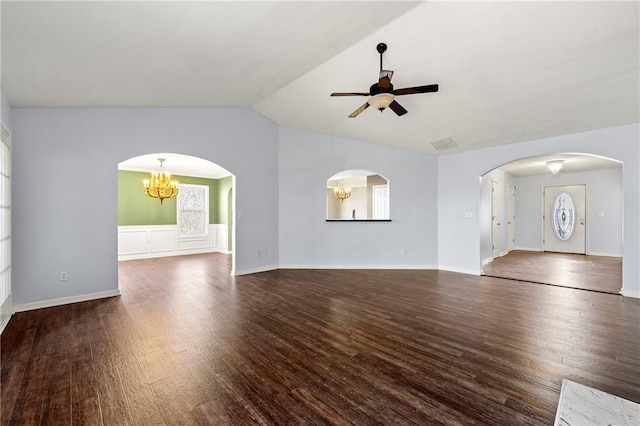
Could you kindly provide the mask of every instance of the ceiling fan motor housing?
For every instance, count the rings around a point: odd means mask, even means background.
[[[393,84],[390,83],[388,88],[384,88],[380,87],[378,83],[374,83],[374,84],[370,86],[370,95],[373,96],[380,93],[392,93],[393,91]]]

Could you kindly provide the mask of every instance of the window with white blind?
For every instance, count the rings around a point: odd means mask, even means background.
[[[177,212],[178,238],[189,238],[202,237],[208,235],[209,213],[209,187],[205,185],[182,184],[178,184],[179,191],[177,198]]]
[[[0,150],[0,331],[4,328],[11,316],[12,307],[11,304],[11,157],[10,144],[9,140],[10,136],[7,130],[2,126],[0,126],[1,137]]]

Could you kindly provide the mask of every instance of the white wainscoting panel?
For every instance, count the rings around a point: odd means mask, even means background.
[[[210,225],[209,240],[209,245],[212,247],[217,247],[218,245],[218,240],[217,236],[218,236],[218,229],[213,227],[217,225]]]
[[[118,226],[118,260],[127,260],[201,253],[214,252],[228,253],[227,237],[228,227],[223,224],[210,224],[208,230],[208,235],[203,237],[187,238],[177,238],[177,225],[123,226]]]
[[[150,237],[150,248],[152,253],[171,252],[176,250],[176,232],[175,228],[171,229],[152,229],[149,231]]]
[[[207,237],[203,238],[198,238],[178,239],[178,251],[201,250],[209,248],[210,239]]]
[[[119,256],[127,256],[145,254],[149,252],[149,235],[148,231],[139,229],[122,229],[125,228],[140,228],[138,227],[119,227],[118,238],[118,252]]]
[[[217,247],[224,247],[226,251],[227,249],[228,251],[228,229],[227,225],[210,225],[213,226],[218,226],[215,230],[215,232],[217,240]]]

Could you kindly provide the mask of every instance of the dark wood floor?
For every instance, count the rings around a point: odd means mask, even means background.
[[[640,403],[640,300],[599,293],[438,271],[284,270],[231,278],[227,256],[216,254],[121,262],[119,297],[15,314],[1,337],[1,424],[169,425],[190,424],[455,424],[552,425],[563,377]]]
[[[527,281],[609,293],[619,294],[622,287],[622,258],[547,252],[538,252],[514,250],[507,254],[494,260],[483,267],[483,273],[488,276]]]

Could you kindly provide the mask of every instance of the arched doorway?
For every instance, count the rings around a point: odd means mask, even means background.
[[[586,154],[571,154],[561,153],[517,160],[501,166],[481,176],[480,248],[483,274],[505,278],[517,279],[619,294],[622,286],[622,162]],[[566,194],[575,188],[584,190],[586,201],[582,200],[582,208],[576,198],[575,222],[577,232],[572,237],[570,250],[553,232],[553,202],[559,193]],[[551,162],[559,162],[561,170],[554,173],[549,167]],[[575,244],[575,239],[584,239],[582,246]]]
[[[229,197],[229,191],[235,186],[235,176],[224,168],[206,159],[174,153],[155,153],[130,158],[118,164],[118,261],[158,258],[174,256],[216,253],[229,257],[228,262],[232,274],[235,269],[235,260],[229,247],[232,223],[229,204],[233,205],[234,199]],[[162,199],[144,192],[144,181],[150,179],[152,173],[159,173],[161,165],[164,172],[170,173],[178,191],[174,197]]]

